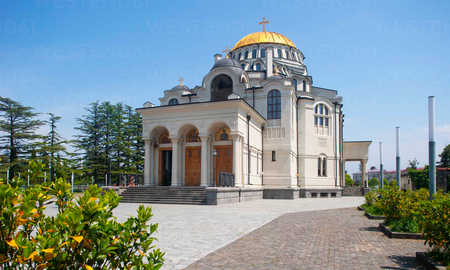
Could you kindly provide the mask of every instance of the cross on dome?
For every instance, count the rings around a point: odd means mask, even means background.
[[[231,51],[227,45],[226,48],[222,51],[225,55],[226,58],[229,58],[229,52]]]
[[[271,23],[267,20],[265,19],[267,18],[263,17],[261,22],[258,22],[258,24],[262,25],[263,29],[263,30],[261,31],[266,32],[266,24],[267,24]]]
[[[179,86],[183,86],[184,85],[183,80],[184,82],[184,78],[180,77],[180,79],[178,79],[179,83]]]

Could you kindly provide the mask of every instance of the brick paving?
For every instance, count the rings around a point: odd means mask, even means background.
[[[317,269],[416,269],[415,258],[415,251],[425,251],[426,247],[423,240],[390,239],[376,229],[380,221],[366,219],[362,212],[352,208],[343,209],[292,213],[285,214],[269,223],[233,242],[213,252],[187,267],[187,269]]]

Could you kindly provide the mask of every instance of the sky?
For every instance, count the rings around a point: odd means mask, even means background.
[[[406,167],[409,160],[416,158],[422,166],[428,164],[427,96],[436,96],[436,141],[438,154],[450,141],[450,54],[450,1],[408,1],[354,0],[222,1],[91,0],[38,0],[20,1],[0,0],[0,95],[14,99],[42,113],[51,112],[62,117],[59,128],[62,135],[68,139],[75,134],[76,119],[83,115],[88,104],[95,101],[121,102],[139,108],[146,100],[158,104],[164,90],[176,85],[182,76],[186,85],[192,87],[199,85],[213,64],[213,55],[233,45],[245,35],[262,30],[258,23],[264,15],[270,22],[266,30],[281,33],[293,41],[306,57],[305,62],[316,86],[338,90],[344,101],[345,121],[344,140],[371,140],[368,167],[379,167],[378,143],[383,141],[384,165],[387,170],[395,170],[395,126],[401,127],[401,166]],[[346,166],[350,172],[359,169],[356,163]]]

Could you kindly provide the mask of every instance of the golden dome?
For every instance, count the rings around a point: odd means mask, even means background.
[[[256,32],[248,35],[244,37],[235,44],[231,51],[233,51],[239,48],[250,45],[254,44],[267,43],[272,43],[285,45],[296,48],[295,44],[289,39],[281,34],[274,32]]]

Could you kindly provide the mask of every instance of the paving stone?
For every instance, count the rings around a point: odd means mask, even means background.
[[[350,269],[416,269],[415,258],[415,252],[427,250],[423,240],[390,239],[376,229],[379,221],[366,219],[362,212],[353,208],[343,209],[293,213],[286,214],[226,246],[213,252],[187,267],[188,270],[199,269]]]

